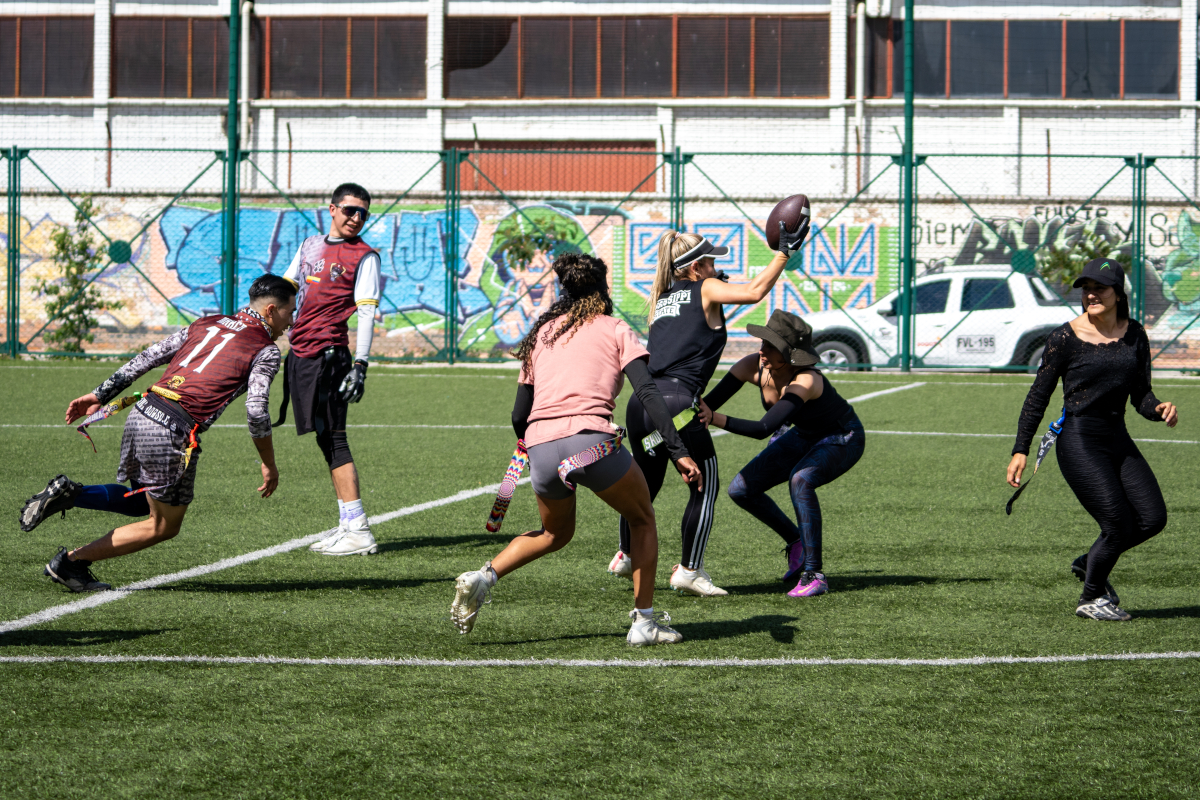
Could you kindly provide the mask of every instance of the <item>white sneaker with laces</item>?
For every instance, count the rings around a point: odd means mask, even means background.
[[[677,564],[672,569],[672,574],[670,580],[670,585],[673,590],[686,594],[708,597],[729,595],[727,591],[714,585],[711,578],[703,568],[693,571],[686,570]]]
[[[683,640],[682,634],[666,625],[671,621],[669,614],[663,611],[654,612],[652,616],[644,616],[635,609],[629,613],[633,623],[627,635],[627,643],[631,646],[642,646],[677,643]]]
[[[356,530],[348,530],[342,531],[329,541],[323,549],[316,551],[320,554],[330,556],[365,555],[376,553],[377,547],[376,542],[368,527]]]
[[[630,557],[619,549],[608,566],[608,571],[611,575],[632,580],[633,572],[632,562]]]
[[[486,573],[492,568],[490,560],[479,570],[462,573],[456,580],[456,592],[451,607],[451,619],[461,635],[471,632],[477,618],[481,605],[490,603],[493,584]]]
[[[342,535],[348,531],[343,520],[339,526],[327,535],[310,545],[309,550],[316,553],[322,552]]]
[[[1093,600],[1079,603],[1076,614],[1081,617],[1104,621],[1127,621],[1133,619],[1130,614],[1121,609],[1106,596],[1102,596]]]

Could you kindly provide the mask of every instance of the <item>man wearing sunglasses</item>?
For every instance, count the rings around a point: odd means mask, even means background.
[[[298,287],[295,322],[289,335],[291,347],[285,366],[284,404],[276,427],[285,421],[289,395],[293,400],[297,435],[313,432],[329,467],[339,507],[339,525],[334,533],[309,548],[317,553],[333,556],[374,554],[377,550],[361,500],[357,473],[348,445],[346,431],[348,403],[359,401],[363,394],[375,316],[381,292],[380,255],[360,238],[369,216],[370,195],[362,186],[346,182],[335,189],[329,207],[330,233],[306,238],[283,276]],[[357,333],[354,354],[350,354],[348,321],[357,311]]]

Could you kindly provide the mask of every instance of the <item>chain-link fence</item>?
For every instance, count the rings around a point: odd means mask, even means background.
[[[98,354],[130,353],[200,315],[216,312],[244,293],[257,274],[284,272],[304,238],[327,232],[329,193],[342,179],[359,182],[373,191],[372,214],[362,236],[382,254],[383,282],[374,349],[377,359],[501,360],[557,296],[550,265],[561,252],[594,253],[609,263],[615,312],[643,335],[659,237],[668,228],[691,230],[731,249],[716,265],[734,281],[748,281],[772,260],[762,227],[775,201],[800,190],[811,197],[814,219],[811,236],[764,303],[726,309],[732,359],[758,346],[745,330],[779,308],[801,315],[812,324],[824,363],[844,369],[915,367],[1026,370],[1037,365],[1047,332],[1078,314],[1078,294],[1066,280],[1091,252],[1115,258],[1127,269],[1132,315],[1147,324],[1157,368],[1200,369],[1200,207],[1194,200],[1200,182],[1197,159],[1172,157],[917,155],[912,206],[912,284],[905,286],[902,224],[905,208],[898,157],[886,154],[683,153],[640,146],[559,150],[477,148],[467,144],[438,151],[252,151],[241,154],[238,192],[227,192],[224,150],[5,149],[4,348],[9,355],[67,352],[53,335],[64,323],[47,287],[63,280],[54,234],[91,203],[85,225],[101,255],[82,283],[105,301],[84,352]],[[237,258],[225,259],[229,206],[236,205]]]

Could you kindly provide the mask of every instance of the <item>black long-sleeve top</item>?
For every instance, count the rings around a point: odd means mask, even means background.
[[[821,435],[837,431],[842,419],[853,408],[838,393],[831,383],[822,376],[825,383],[821,396],[807,403],[796,394],[784,392],[776,403],[768,409],[760,386],[760,399],[767,413],[759,420],[748,420],[726,416],[725,429],[731,433],[758,439],[767,438],[785,424],[791,424],[807,435]],[[714,413],[745,384],[731,373],[727,373],[713,390],[704,397],[705,403]]]
[[[1127,399],[1143,417],[1152,421],[1162,421],[1155,409],[1160,403],[1151,390],[1151,359],[1149,342],[1143,326],[1135,320],[1130,320],[1125,335],[1115,342],[1096,344],[1081,340],[1068,323],[1052,331],[1047,340],[1040,367],[1022,407],[1013,454],[1027,454],[1058,380],[1062,378],[1065,410],[1070,416],[1123,417]]]
[[[673,461],[690,456],[677,432],[666,404],[652,378],[645,360],[638,358],[630,362],[623,370],[637,396],[661,435],[669,456]],[[519,438],[523,438],[530,423],[528,419],[533,407],[534,389],[532,385],[521,383],[518,387],[511,419],[514,431]]]

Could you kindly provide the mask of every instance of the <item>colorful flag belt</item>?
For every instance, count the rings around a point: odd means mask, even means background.
[[[517,485],[528,462],[528,449],[525,442],[522,438],[518,443],[506,471],[485,528],[490,532],[499,532]],[[561,461],[557,469],[560,478],[569,490],[576,491],[576,486],[567,479],[567,475],[576,470],[584,468],[595,463],[619,449],[626,434],[624,428],[618,428],[617,433],[610,439],[603,441]]]
[[[1060,418],[1049,426],[1047,433],[1042,438],[1038,449],[1033,473],[1027,481],[1016,490],[1006,505],[1006,515],[1011,515],[1014,503],[1032,481],[1042,461],[1052,448],[1057,438],[1061,434],[1066,415],[1064,407]]]
[[[131,395],[114,400],[102,405],[100,409],[85,418],[77,427],[77,431],[86,437],[93,448],[93,452],[98,452],[93,439],[86,429],[92,424],[108,418],[148,397],[149,392],[136,392]],[[194,423],[188,432],[188,442],[183,459],[183,472],[187,471],[193,451],[200,446],[196,435],[199,425]],[[149,391],[177,402],[181,398],[177,393],[153,385]],[[161,486],[144,487],[125,493],[125,497],[152,490],[166,488],[173,484],[166,484]]]

